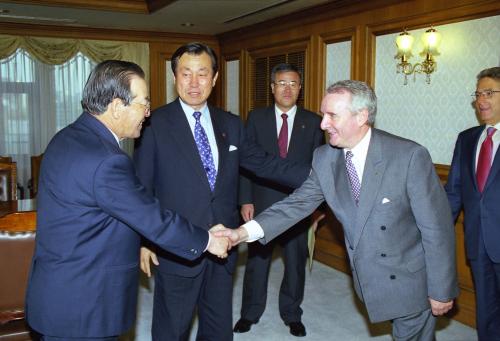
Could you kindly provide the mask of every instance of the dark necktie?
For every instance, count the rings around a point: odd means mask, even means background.
[[[345,155],[346,165],[346,167],[351,187],[352,194],[354,199],[356,203],[357,206],[359,202],[360,192],[360,183],[356,170],[352,161],[353,154],[351,151],[347,151]]]
[[[495,133],[496,129],[490,126],[487,130],[487,136],[481,146],[477,164],[476,175],[478,186],[479,191],[482,193],[488,177],[489,172],[491,167],[493,146],[492,135]]]
[[[201,112],[194,112],[193,115],[196,121],[194,129],[194,136],[195,140],[201,159],[204,168],[207,175],[208,181],[211,189],[213,192],[215,184],[217,173],[210,146],[206,133],[200,122]]]
[[[286,158],[287,154],[288,142],[288,128],[287,119],[288,115],[284,112],[281,116],[283,120],[283,122],[278,136],[278,140],[279,154],[281,158]]]

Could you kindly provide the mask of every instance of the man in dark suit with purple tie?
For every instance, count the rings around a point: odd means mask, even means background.
[[[37,228],[36,245],[30,273],[26,299],[26,311],[28,324],[41,335],[43,341],[115,340],[132,326],[135,320],[139,277],[139,258],[141,235],[182,259],[194,260],[203,254],[205,249],[222,257],[227,256],[227,242],[209,235],[205,229],[195,226],[178,214],[160,207],[159,201],[148,194],[135,175],[135,169],[129,156],[119,148],[119,140],[139,137],[144,119],[149,115],[149,97],[143,71],[137,64],[110,59],[96,66],[86,83],[82,101],[83,113],[76,121],[56,134],[47,147],[42,164],[37,201]]]
[[[500,139],[500,67],[492,67],[478,73],[476,90],[473,94],[478,117],[483,124],[464,131],[459,134],[456,144],[448,180],[445,187],[455,220],[463,207],[464,213],[464,220],[466,253],[472,269],[476,295],[476,325],[480,341],[489,341],[500,340],[500,183],[500,157],[498,151]]]

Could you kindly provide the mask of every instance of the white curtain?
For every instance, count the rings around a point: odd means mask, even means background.
[[[18,167],[18,182],[25,190],[27,195],[27,184],[30,177],[30,156],[42,154],[48,143],[55,133],[75,120],[82,111],[80,102],[84,85],[89,74],[95,63],[88,58],[79,53],[64,64],[58,65],[47,65],[33,58],[26,52],[18,49],[14,54],[0,62],[0,156],[12,156]]]

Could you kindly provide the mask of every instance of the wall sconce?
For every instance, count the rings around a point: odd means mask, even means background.
[[[430,85],[430,74],[436,71],[437,64],[435,63],[434,57],[439,55],[438,47],[441,41],[441,35],[432,26],[430,29],[426,30],[422,37],[423,49],[419,56],[425,57],[421,63],[412,64],[407,61],[412,57],[412,47],[414,39],[406,30],[398,35],[396,39],[397,53],[394,59],[400,59],[400,63],[397,64],[397,73],[404,73],[404,85],[407,85],[407,76],[413,74],[415,79],[415,75],[418,73],[426,73],[426,83]]]

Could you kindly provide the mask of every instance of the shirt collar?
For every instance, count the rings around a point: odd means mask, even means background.
[[[202,117],[204,116],[203,114],[207,112],[207,108],[208,108],[206,101],[204,104],[199,110],[196,110],[187,104],[179,97],[179,100],[182,108],[185,114],[192,117],[192,115],[194,112],[198,112],[202,113]]]
[[[352,148],[353,149],[344,148],[344,155],[348,150],[352,150],[353,155],[365,158],[367,154],[372,133],[372,128],[370,127],[367,132],[362,139],[357,145]]]
[[[282,111],[275,103],[275,112],[277,116],[281,118],[281,116],[284,112],[285,113],[289,116],[287,117],[290,118],[294,116],[297,110],[297,106],[295,105],[287,111],[286,112]]]

